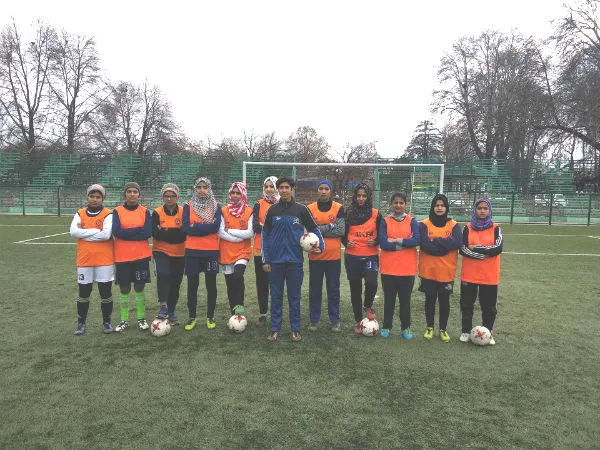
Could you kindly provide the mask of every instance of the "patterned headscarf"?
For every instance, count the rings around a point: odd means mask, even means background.
[[[370,189],[366,183],[360,183],[354,188],[351,203],[351,205],[348,210],[346,222],[350,225],[359,225],[365,223],[372,215],[372,194]],[[364,206],[359,206],[357,199],[357,195],[360,188],[365,191],[367,198]]]
[[[217,202],[214,196],[211,183],[209,179],[205,177],[199,177],[194,184],[194,190],[202,181],[208,185],[208,196],[204,197],[199,197],[195,190],[190,201],[192,207],[195,213],[206,223],[212,223],[217,207]]]
[[[280,197],[276,188],[276,183],[278,178],[274,176],[269,176],[264,180],[263,185],[263,191],[262,198],[266,200],[267,202],[272,204],[278,202]],[[271,181],[272,182],[275,189],[273,194],[269,194],[268,196],[265,192],[265,185],[267,181]]]
[[[228,193],[228,202],[227,207],[231,215],[238,218],[242,216],[245,210],[248,205],[247,194],[247,189],[244,183],[240,182],[235,182],[230,185]],[[231,196],[232,192],[235,187],[239,189],[241,196],[240,200],[234,203]]]
[[[489,228],[493,226],[492,213],[492,207],[489,199],[485,198],[479,198],[475,203],[473,209],[473,214],[470,222],[472,229],[477,231],[481,231]],[[482,202],[487,203],[489,210],[489,215],[485,219],[481,219],[478,217],[476,208]]]

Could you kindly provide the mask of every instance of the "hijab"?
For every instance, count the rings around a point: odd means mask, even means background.
[[[473,230],[480,231],[487,229],[493,226],[492,213],[492,207],[489,199],[485,198],[479,198],[475,203],[473,209],[473,214],[470,223]],[[480,219],[477,214],[477,206],[482,202],[487,203],[489,210],[489,215],[484,219]]]
[[[277,177],[273,176],[269,176],[264,180],[263,185],[263,191],[262,198],[271,204],[275,203],[280,200],[279,199],[280,197],[276,188]],[[274,193],[269,195],[265,193],[265,185],[267,181],[271,181],[272,182],[275,189]]]
[[[206,223],[212,223],[217,207],[217,202],[214,196],[211,183],[209,179],[205,177],[199,177],[194,184],[194,192],[190,201],[193,211]],[[208,185],[208,195],[205,197],[199,197],[195,190],[195,188],[202,182]]]
[[[372,215],[372,194],[370,188],[364,183],[360,183],[354,188],[353,192],[351,205],[348,210],[346,222],[350,225],[359,225],[365,223]],[[364,206],[359,206],[357,199],[358,192],[361,188],[364,190],[367,198]]]
[[[442,194],[437,194],[432,200],[429,214],[429,218],[433,225],[437,227],[441,227],[445,226],[448,219],[449,208],[449,204],[448,200],[446,196]],[[438,200],[442,200],[446,209],[445,214],[441,216],[435,215],[434,208]]]
[[[247,194],[247,189],[244,183],[240,182],[235,182],[230,185],[228,193],[228,202],[227,207],[231,215],[238,218],[242,216],[245,210],[248,205]],[[237,187],[241,194],[241,198],[235,203],[232,199],[232,192],[235,187]]]

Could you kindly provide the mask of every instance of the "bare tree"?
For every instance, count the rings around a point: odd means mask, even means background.
[[[324,137],[318,135],[315,129],[308,126],[304,126],[298,128],[295,132],[290,135],[286,141],[286,150],[289,156],[293,158],[297,162],[317,162],[326,161],[328,157],[330,146]]]
[[[136,86],[130,83],[122,82],[110,87],[110,98],[99,108],[100,116],[94,124],[96,140],[102,145],[113,151],[123,149],[130,153],[135,153],[143,155],[159,151],[161,145],[167,139],[171,139],[177,132],[177,127],[172,118],[169,102],[164,98],[157,86],[150,86],[146,81],[140,86]]]
[[[14,20],[11,25],[5,26],[0,36],[0,112],[8,129],[5,136],[5,142],[24,147],[29,151],[34,151],[37,141],[43,134],[46,123],[49,118],[49,101],[48,77],[50,62],[51,49],[56,35],[54,29],[38,21],[34,36],[31,41],[24,43],[22,36]]]
[[[551,119],[539,127],[543,129],[548,129],[572,136],[580,140],[596,152],[600,152],[600,86],[600,28],[598,12],[599,0],[583,0],[577,2],[572,6],[566,6],[568,15],[558,21],[553,39],[556,44],[560,59],[559,74],[554,80],[550,71],[546,67],[546,90],[552,101],[551,108]]]
[[[435,110],[464,120],[473,151],[479,158],[506,158],[526,144],[527,133],[534,123],[539,120],[540,111],[544,111],[544,79],[543,68],[540,62],[538,44],[531,38],[526,38],[518,34],[506,35],[496,32],[484,32],[478,37],[464,38],[455,43],[451,53],[446,54],[442,59],[438,75],[442,88],[435,93]]]
[[[91,115],[101,106],[107,95],[107,91],[100,79],[100,72],[99,57],[94,39],[90,37],[74,36],[63,30],[57,40],[52,52],[52,61],[50,73],[50,87],[63,112],[62,116],[64,131],[66,138],[68,151],[74,151],[76,138],[83,125],[89,122]]]

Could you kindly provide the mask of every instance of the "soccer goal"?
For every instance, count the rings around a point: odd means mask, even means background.
[[[262,192],[262,183],[267,176],[290,176],[296,180],[296,190],[295,195],[298,202],[309,203],[316,200],[316,191],[318,182],[323,179],[329,180],[334,188],[334,196],[336,201],[349,205],[353,188],[362,181],[372,188],[374,195],[373,202],[375,208],[388,209],[389,199],[394,192],[404,192],[408,197],[410,213],[423,217],[428,214],[430,201],[433,196],[444,191],[444,164],[436,163],[310,163],[243,161],[242,170],[243,181],[248,188],[248,199],[258,198]]]

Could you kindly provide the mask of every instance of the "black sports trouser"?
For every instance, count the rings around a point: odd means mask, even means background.
[[[450,293],[438,291],[436,292],[425,292],[425,311],[427,327],[432,328],[434,327],[435,312],[436,306],[436,300],[439,301],[439,330],[446,330],[450,311]]]
[[[365,283],[364,292],[364,307],[363,309],[362,296],[362,278],[354,279],[349,281],[351,293],[351,301],[356,322],[360,322],[363,318],[363,310],[365,309],[372,308],[377,290],[377,272],[369,271],[364,274]]]
[[[384,320],[383,329],[392,329],[393,319],[397,296],[399,299],[399,314],[402,330],[410,327],[411,323],[411,296],[414,284],[415,276],[398,276],[382,274],[381,278],[384,295]]]
[[[217,285],[216,280],[217,276],[217,272],[205,272],[205,284],[207,295],[207,318],[213,319],[216,306],[217,290]],[[194,276],[188,276],[188,305],[189,317],[196,317],[197,311],[197,292],[199,285],[199,275]]]
[[[497,301],[498,285],[489,285],[461,282],[460,304],[462,316],[462,333],[470,333],[472,328],[472,321],[474,310],[474,305],[479,293],[479,300],[482,316],[482,325],[492,332],[497,312]]]
[[[244,276],[246,265],[242,264],[236,264],[234,267],[234,274],[225,274],[225,278],[231,314],[233,314],[234,307],[238,305],[244,305],[245,287]]]
[[[262,256],[254,256],[255,275],[256,281],[256,287],[258,303],[259,307],[259,311],[261,315],[266,315],[268,311],[269,288],[269,284],[268,273],[264,271],[263,267]]]
[[[167,303],[168,313],[174,313],[180,294],[180,288],[183,277],[185,265],[185,257],[172,257],[161,252],[153,252],[157,282],[157,291],[158,301]]]

